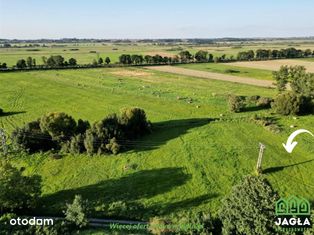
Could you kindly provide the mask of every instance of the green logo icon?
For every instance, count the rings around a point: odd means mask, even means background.
[[[293,216],[306,215],[310,215],[310,204],[308,200],[294,196],[290,196],[289,198],[282,198],[277,201],[276,204],[275,212],[277,216],[289,215]]]

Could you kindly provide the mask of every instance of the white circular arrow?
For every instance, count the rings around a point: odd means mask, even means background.
[[[283,143],[283,146],[288,153],[291,153],[295,147],[298,143],[299,142],[293,141],[296,136],[302,133],[307,133],[314,137],[314,135],[309,131],[304,129],[300,129],[298,130],[297,130],[290,135],[288,139],[286,144]]]

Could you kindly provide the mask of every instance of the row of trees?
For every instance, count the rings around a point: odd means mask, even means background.
[[[137,108],[123,109],[120,115],[114,114],[109,115],[102,120],[91,125],[86,121],[79,119],[77,123],[72,117],[64,113],[48,113],[37,120],[26,124],[24,127],[15,129],[12,134],[13,142],[20,148],[29,152],[46,151],[54,149],[72,153],[81,153],[86,152],[89,154],[100,154],[111,153],[116,154],[125,147],[129,146],[128,141],[135,139],[149,132],[151,125],[147,120],[144,110]]]
[[[273,49],[275,50],[267,49],[259,49],[254,52],[253,50],[239,52],[237,55],[237,60],[241,61],[262,60],[274,59],[289,58],[296,58],[309,57],[314,56],[314,52],[310,49],[302,50],[294,48],[287,48],[285,49],[279,49],[281,50]]]
[[[77,64],[77,63],[76,59],[72,58],[71,58],[67,61],[60,55],[55,55],[48,57],[48,58],[44,56],[42,58],[44,66],[49,67],[55,67],[72,66],[76,66]],[[36,66],[36,59],[31,57],[27,57],[27,59],[22,59],[18,60],[16,64],[16,68],[20,69],[29,68],[35,68]]]

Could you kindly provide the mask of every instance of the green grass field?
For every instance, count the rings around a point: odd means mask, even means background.
[[[141,203],[146,207],[142,210],[131,211],[128,217],[147,219],[153,215],[168,216],[190,211],[210,211],[215,215],[219,209],[221,200],[243,176],[254,172],[258,154],[258,145],[260,141],[267,146],[263,163],[267,178],[281,195],[299,195],[314,201],[314,164],[312,139],[306,135],[298,137],[298,145],[292,154],[287,154],[281,145],[293,130],[290,125],[313,131],[314,116],[303,116],[295,120],[291,117],[274,116],[284,130],[279,134],[275,134],[249,121],[253,114],[272,116],[269,110],[253,111],[235,114],[228,111],[226,98],[227,94],[272,96],[276,95],[276,90],[224,82],[174,75],[137,68],[117,69],[56,70],[46,71],[0,73],[0,106],[6,112],[12,112],[0,118],[0,126],[11,132],[15,127],[39,117],[49,111],[65,112],[76,118],[82,118],[94,122],[113,112],[117,112],[124,107],[131,107],[135,106],[143,108],[154,125],[153,133],[134,142],[133,149],[115,156],[102,156],[68,155],[59,160],[52,159],[49,154],[19,155],[13,159],[14,165],[26,167],[26,174],[40,174],[43,178],[43,196],[35,214],[60,215],[66,202],[72,200],[75,194],[80,194],[93,204],[93,216],[106,217],[103,205],[120,200]],[[221,70],[225,68],[213,64],[212,69]],[[199,65],[199,69],[207,69],[206,65]],[[247,73],[252,75],[256,71],[248,70]],[[192,103],[187,102],[188,97],[192,99]],[[220,114],[225,115],[220,120]],[[126,166],[133,166],[126,170]]]
[[[190,69],[200,70],[202,71],[219,73],[237,76],[244,77],[266,80],[273,80],[272,76],[272,72],[273,71],[250,68],[245,68],[236,66],[232,66],[227,64],[219,63],[202,63],[198,64],[188,64],[178,65],[178,66]]]

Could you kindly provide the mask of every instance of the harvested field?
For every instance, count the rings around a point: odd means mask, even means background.
[[[152,74],[148,72],[145,72],[141,70],[123,70],[119,71],[111,72],[111,74],[120,76],[131,77],[140,77],[151,76]]]
[[[292,66],[299,65],[304,66],[307,70],[309,72],[314,73],[314,62],[294,59],[296,60],[290,59],[284,59],[280,60],[276,60],[260,61],[240,62],[226,63],[226,65],[236,66],[243,67],[261,69],[270,70],[274,71],[279,70],[281,66],[285,65]]]
[[[247,77],[239,77],[231,75],[222,74],[210,72],[208,72],[196,70],[173,66],[152,66],[150,67],[145,67],[148,69],[177,74],[196,77],[210,79],[225,81],[244,84],[270,88],[275,87],[272,81],[262,80],[255,79]]]

